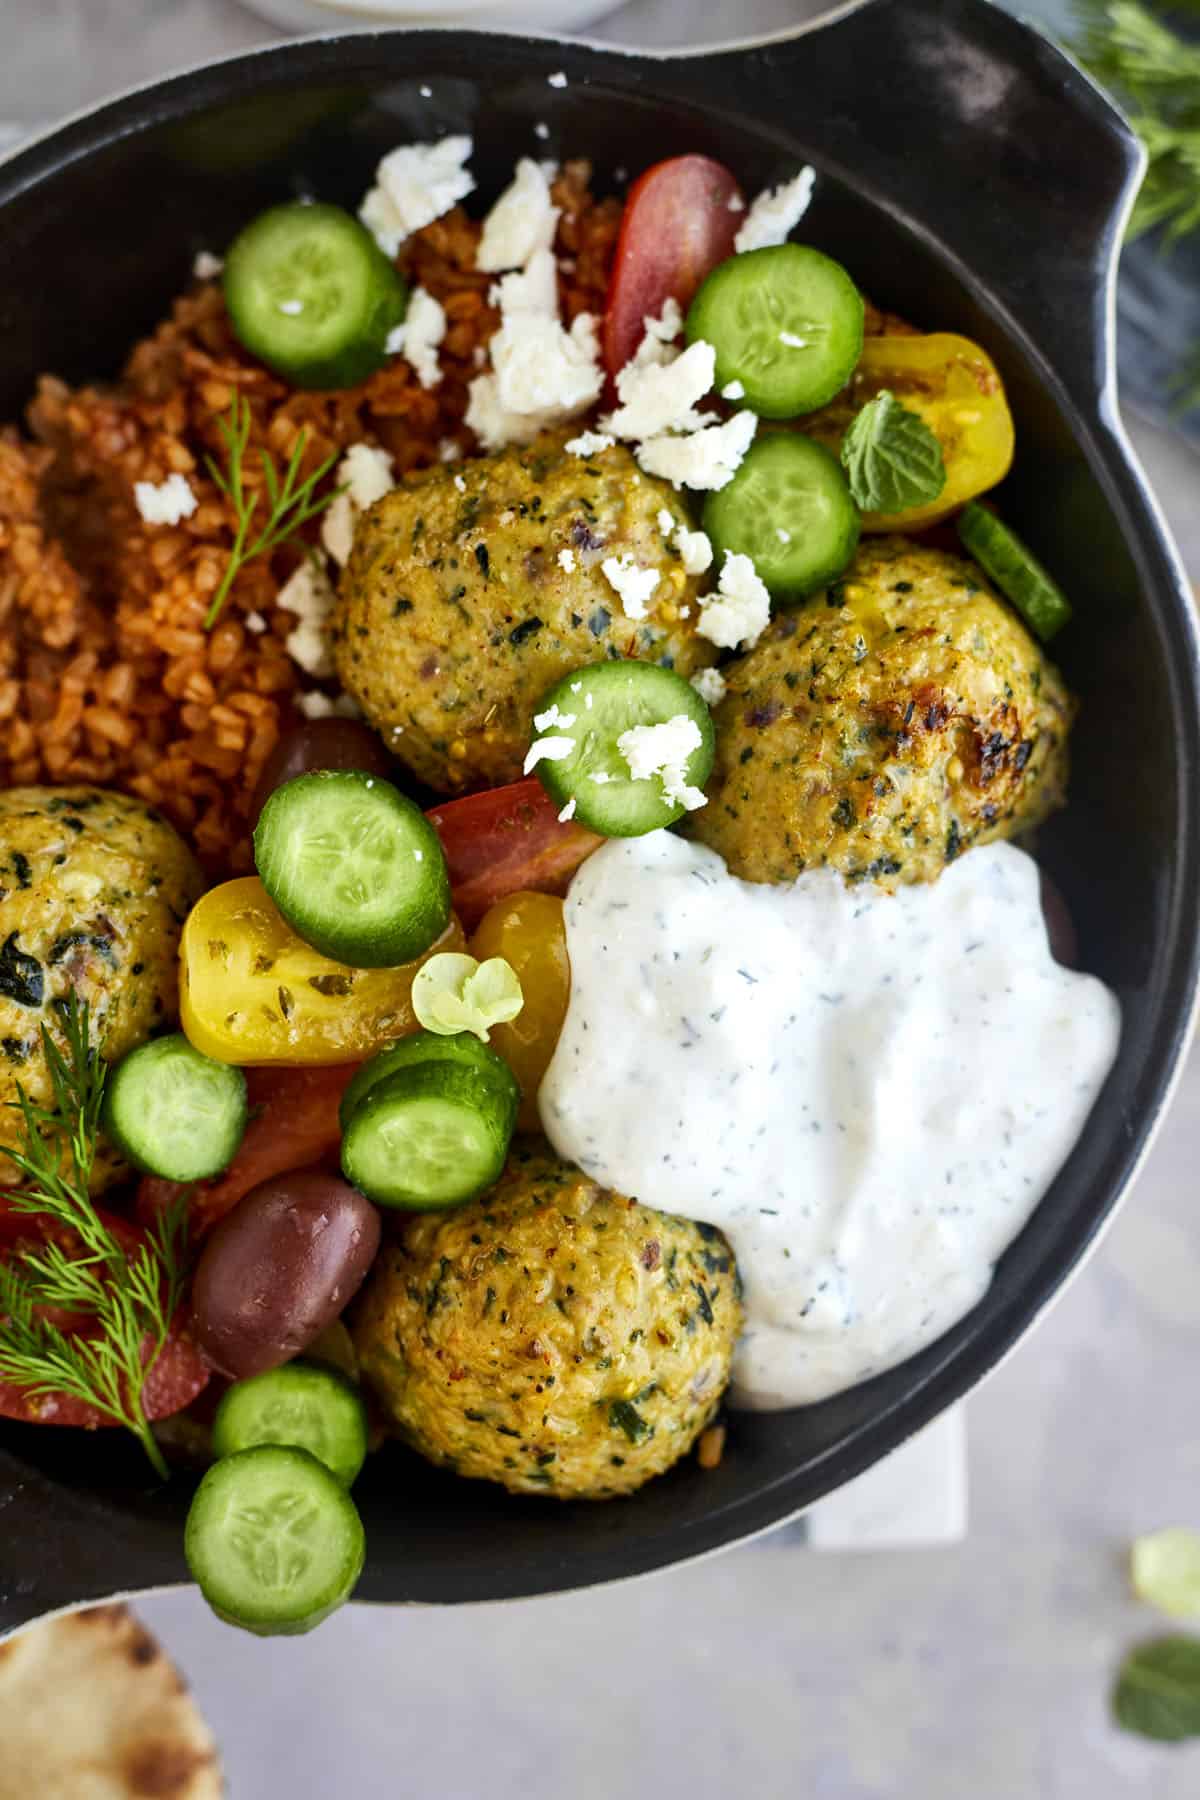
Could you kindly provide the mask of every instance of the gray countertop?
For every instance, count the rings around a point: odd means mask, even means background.
[[[968,1404],[972,1528],[964,1545],[934,1552],[800,1553],[778,1538],[640,1583],[556,1599],[455,1612],[350,1610],[310,1639],[264,1645],[217,1626],[189,1592],[155,1596],[142,1607],[191,1677],[224,1745],[235,1800],[344,1795],[378,1800],[430,1790],[449,1800],[600,1800],[724,1796],[955,1800],[1191,1800],[1200,1790],[1200,1750],[1157,1749],[1111,1731],[1105,1691],[1123,1649],[1157,1622],[1128,1598],[1122,1559],[1131,1536],[1162,1523],[1200,1523],[1200,1229],[1193,1200],[1200,1149],[1200,1058],[1193,1055],[1168,1122],[1135,1190],[1097,1254],[1032,1337]],[[272,31],[231,0],[0,0],[6,39],[0,66],[0,121],[49,118],[168,68],[263,42]],[[1196,577],[1200,578],[1199,458],[1162,432],[1133,420],[1132,434]],[[595,29],[594,35],[658,44],[734,34],[707,0],[641,0]],[[736,30],[770,29],[819,6],[742,0]]]

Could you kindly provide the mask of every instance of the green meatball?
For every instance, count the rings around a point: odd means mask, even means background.
[[[829,864],[851,880],[869,878],[886,887],[933,879],[968,847],[1029,830],[1065,802],[1072,701],[1060,675],[973,563],[897,536],[865,542],[845,576],[803,607],[778,616],[756,647],[724,670],[728,690],[714,713],[716,756],[706,807],[689,816],[687,831],[723,856],[734,875],[756,882],[790,882],[804,870]]]
[[[381,1252],[351,1328],[363,1373],[401,1434],[424,1456],[465,1476],[494,1480],[512,1491],[576,1498],[603,1498],[632,1491],[682,1458],[714,1415],[727,1383],[742,1316],[733,1252],[716,1230],[646,1208],[601,1187],[534,1139],[515,1149],[501,1182],[480,1200],[451,1214],[420,1216]]]
[[[691,521],[674,489],[641,473],[629,451],[617,445],[587,459],[567,452],[559,439],[549,439],[527,448],[427,471],[381,499],[360,522],[330,628],[338,677],[392,750],[423,781],[442,793],[501,784],[520,778],[538,700],[552,683],[582,664],[616,656],[656,661],[687,675],[715,660],[713,646],[696,636],[698,580],[685,572],[672,534]],[[602,566],[611,557],[656,570],[659,578],[642,618],[628,617]]]

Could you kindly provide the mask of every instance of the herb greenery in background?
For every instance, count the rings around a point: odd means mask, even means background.
[[[68,1239],[27,1246],[0,1263],[0,1380],[21,1386],[31,1398],[67,1394],[136,1435],[157,1472],[165,1478],[168,1471],[147,1419],[143,1399],[146,1380],[161,1354],[183,1291],[184,1213],[180,1207],[168,1212],[132,1253],[112,1233],[91,1203],[89,1186],[96,1155],[107,1069],[90,1037],[89,1008],[72,994],[62,1010],[65,1054],[43,1025],[43,1045],[52,1088],[51,1104],[40,1107],[18,1086],[21,1132],[17,1148],[0,1147],[25,1185],[2,1196],[10,1211],[51,1221]],[[85,1331],[65,1331],[44,1314],[47,1308],[91,1317]]]
[[[1145,1642],[1129,1653],[1122,1664],[1111,1696],[1114,1721],[1128,1732],[1162,1742],[1176,1742],[1200,1736],[1200,1638],[1174,1634]],[[1134,1541],[1130,1562],[1132,1585],[1137,1598],[1176,1618],[1200,1614],[1200,1533],[1178,1526],[1148,1534]]]
[[[1165,250],[1200,231],[1200,42],[1180,30],[1189,18],[1200,23],[1200,0],[1165,0],[1164,4],[1144,4],[1139,0],[1076,0],[1079,30],[1067,47],[1120,104],[1145,145],[1149,159],[1147,174],[1132,215],[1131,236],[1160,227]],[[1183,409],[1200,404],[1200,345],[1190,365],[1180,373],[1180,399]]]

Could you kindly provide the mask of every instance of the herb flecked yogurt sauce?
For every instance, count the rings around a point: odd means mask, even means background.
[[[734,1403],[764,1409],[819,1401],[906,1358],[952,1326],[986,1291],[996,1259],[1022,1227],[1075,1143],[1114,1059],[1121,1025],[1117,1000],[1101,982],[1053,962],[1041,910],[1037,864],[1003,842],[967,853],[934,884],[906,886],[895,894],[846,885],[832,870],[803,874],[790,888],[750,884],[732,877],[716,854],[664,831],[608,842],[573,878],[564,913],[573,981],[567,1020],[538,1097],[544,1127],[555,1148],[598,1180],[650,1206],[718,1225],[733,1243],[745,1290],[746,1326],[734,1364]]]

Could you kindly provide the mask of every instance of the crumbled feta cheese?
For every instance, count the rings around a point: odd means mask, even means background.
[[[477,267],[487,273],[524,268],[536,251],[551,249],[560,212],[551,201],[549,182],[556,170],[555,164],[542,165],[528,158],[521,158],[517,165],[514,180],[490,211],[484,223],[476,258]]]
[[[142,519],[149,524],[174,526],[194,513],[198,504],[197,497],[183,473],[171,473],[160,485],[143,480],[134,484],[135,504]]]
[[[389,354],[403,354],[414,370],[422,387],[428,391],[443,379],[436,352],[445,335],[446,315],[440,302],[419,285],[411,293],[405,319],[389,333],[385,347]]]
[[[732,212],[739,213],[746,211],[746,204],[740,193],[734,191],[729,197],[727,204],[727,209]]]
[[[566,732],[576,721],[576,714],[562,713],[556,702],[546,710],[534,716],[534,726],[540,732],[546,732],[556,725]]]
[[[616,385],[620,406],[601,423],[616,436],[628,439],[647,439],[672,429],[686,429],[704,424],[701,416],[694,410],[696,402],[711,390],[715,367],[715,352],[712,345],[699,339],[670,364],[627,365],[618,373]]]
[[[394,256],[402,242],[416,231],[440,217],[473,191],[476,182],[464,166],[473,151],[470,136],[450,136],[436,143],[419,143],[400,146],[382,159],[376,171],[376,185],[367,193],[358,214],[387,256]]]
[[[726,682],[719,670],[714,667],[700,669],[691,678],[691,685],[710,708],[719,704],[726,692]]]
[[[591,782],[597,785],[602,785],[610,782],[612,778],[610,774],[604,771],[600,771],[591,774],[589,778]]]
[[[783,527],[776,527],[776,535],[780,543],[785,545],[791,542],[792,536],[791,532]]]
[[[319,679],[329,677],[336,671],[326,633],[326,625],[335,602],[335,591],[323,567],[312,557],[299,566],[276,596],[276,605],[297,615],[298,624],[285,640],[289,655],[307,673]]]
[[[447,464],[461,460],[463,456],[462,446],[452,437],[444,437],[438,443],[438,455],[440,463]]]
[[[815,178],[814,169],[805,165],[791,181],[759,194],[753,203],[735,239],[735,251],[739,253],[783,243],[807,210],[810,202]]]
[[[297,700],[297,705],[306,718],[313,720],[333,716],[334,709],[332,700],[325,694],[317,689],[300,695]]]
[[[778,335],[778,341],[786,347],[797,348],[803,348],[807,347],[809,340],[787,330],[781,330]]]
[[[551,73],[547,78],[548,85],[556,89],[565,89],[568,85],[568,76],[562,71]]]
[[[721,390],[721,397],[729,401],[735,401],[743,398],[745,394],[744,384],[740,380],[735,378],[726,384]]]
[[[535,135],[539,140],[544,141],[548,140],[550,136],[550,129],[548,124],[544,121],[539,121],[535,123],[534,130]]]
[[[193,263],[193,277],[198,280],[213,280],[222,273],[224,265],[223,258],[203,249],[196,253]]]
[[[707,572],[713,561],[713,549],[707,534],[701,530],[693,531],[681,525],[675,533],[675,542],[680,554],[684,571],[687,575],[701,575]]]
[[[673,297],[668,296],[659,315],[643,315],[643,337],[633,358],[633,366],[642,367],[667,364],[676,360],[678,353],[675,345],[684,325],[683,315],[678,303]]]
[[[587,431],[565,442],[565,448],[568,453],[586,458],[599,454],[608,449],[613,447],[616,441],[611,434],[592,431]]]
[[[545,248],[534,252],[523,269],[505,275],[489,290],[489,302],[500,309],[503,322],[524,314],[556,319],[558,315],[558,290],[556,266],[552,252]]]
[[[289,316],[299,316],[304,311],[304,302],[298,298],[284,300],[279,302],[277,309],[280,313]]]
[[[769,594],[748,555],[727,551],[719,579],[718,593],[701,598],[701,614],[697,627],[697,632],[721,648],[753,648],[768,624],[770,607]]]
[[[577,748],[575,739],[568,736],[556,736],[552,735],[535,739],[526,755],[523,766],[524,774],[529,775],[542,760],[559,761],[564,760],[573,754]]]
[[[565,804],[559,812],[557,816],[559,822],[566,823],[574,818],[577,804],[576,799],[573,795]]]
[[[673,514],[668,510],[664,508],[657,513],[656,520],[660,532],[669,539],[676,529],[676,521]]]
[[[557,563],[562,570],[567,573],[573,573],[578,565],[575,551],[570,546],[560,549],[557,556]]]
[[[453,483],[457,491],[464,494],[467,490],[467,484],[465,478],[460,474],[456,474],[453,479]]]
[[[660,578],[657,569],[639,567],[628,552],[619,557],[607,557],[601,564],[602,572],[620,599],[625,615],[633,620],[647,617],[646,603],[658,587]]]
[[[604,384],[594,320],[588,314],[579,314],[568,333],[556,319],[525,312],[505,317],[500,330],[491,341],[493,372],[474,378],[469,387],[470,400],[466,420],[488,450],[503,448],[504,444],[528,442],[548,428],[578,414],[594,402]]]
[[[618,736],[617,745],[628,766],[632,780],[647,780],[657,776],[661,780],[664,798],[671,804],[680,804],[690,811],[707,804],[703,791],[687,783],[687,765],[690,757],[704,742],[697,722],[684,712],[663,723],[630,727]]]
[[[658,436],[639,445],[636,452],[638,462],[646,473],[670,480],[673,485],[705,490],[719,490],[732,479],[754,436],[758,421],[753,412],[741,411],[722,424],[704,427],[685,436]]]
[[[267,622],[264,616],[256,609],[245,615],[243,622],[245,629],[256,635],[264,633],[267,629]]]
[[[323,546],[340,566],[349,560],[359,516],[394,487],[391,456],[387,452],[359,441],[348,448],[336,471],[335,481],[341,489],[324,513],[321,534]]]

